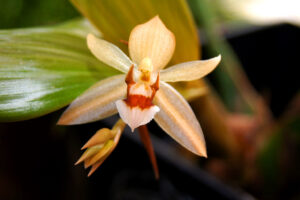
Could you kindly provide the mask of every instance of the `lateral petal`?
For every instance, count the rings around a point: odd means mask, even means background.
[[[123,51],[113,44],[104,40],[98,38],[92,34],[88,34],[87,39],[87,43],[88,47],[94,56],[96,57],[101,61],[110,66],[122,72],[127,73],[131,65],[133,64],[126,54]]]
[[[173,33],[167,29],[163,23],[157,15],[149,21],[143,24],[138,25],[131,31],[129,39],[129,52],[130,56],[135,63],[139,64],[143,58],[150,58],[154,67],[153,71],[159,70],[166,66],[170,60],[174,52],[176,42],[175,41],[175,37]]]
[[[71,103],[71,104],[63,114],[57,123],[60,125],[68,125],[81,124],[96,121],[110,116],[118,112],[115,105],[115,101],[125,98],[126,94],[126,90],[125,75],[118,75],[100,81],[94,85],[85,92]]]
[[[154,104],[160,108],[160,112],[157,113],[154,118],[160,127],[174,139],[183,146],[194,153],[201,156],[207,157],[205,141],[200,125],[194,114],[194,113],[189,105],[186,101],[173,87],[166,83],[160,81],[160,88],[156,94],[154,100]]]
[[[200,60],[187,62],[178,64],[170,67],[160,72],[160,77],[162,81],[168,82],[189,81],[199,79],[205,76],[214,70],[220,62],[221,58],[220,54],[219,56],[206,60]]]

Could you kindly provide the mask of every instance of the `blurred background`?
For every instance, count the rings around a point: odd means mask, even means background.
[[[18,122],[0,123],[0,199],[186,199],[300,199],[300,114],[299,76],[300,16],[300,2],[296,0],[218,0],[214,1],[204,0],[189,0],[187,2],[197,26],[197,34],[200,39],[201,58],[206,59],[218,54],[222,54],[222,64],[205,80],[210,95],[203,95],[201,82],[181,83],[174,86],[188,99],[200,122],[207,142],[208,159],[196,157],[182,148],[160,129],[155,123],[151,122],[149,128],[157,158],[161,176],[159,181],[155,181],[150,161],[137,134],[131,134],[127,128],[117,148],[98,170],[89,179],[83,166],[73,166],[81,154],[80,147],[101,127],[112,127],[117,118],[115,116],[99,122],[79,126],[59,127],[56,123],[64,109],[59,110],[38,118]],[[54,25],[82,16],[68,0],[0,0],[0,29],[10,29]]]

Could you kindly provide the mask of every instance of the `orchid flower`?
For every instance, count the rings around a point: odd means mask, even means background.
[[[98,82],[76,99],[74,100],[61,117],[58,124],[63,125],[68,125],[81,124],[100,120],[115,114],[118,112],[122,120],[133,130],[138,127],[149,123],[153,118],[162,129],[183,146],[195,154],[206,157],[207,156],[205,142],[203,134],[200,125],[187,101],[170,85],[167,82],[189,81],[199,79],[211,72],[218,64],[221,58],[220,56],[207,60],[202,61],[198,60],[177,64],[166,69],[164,68],[170,60],[175,49],[175,38],[172,32],[168,30],[158,16],[143,24],[138,25],[131,31],[128,44],[130,58],[116,46],[91,34],[87,35],[87,44],[92,54],[101,61],[125,74],[114,76]]]

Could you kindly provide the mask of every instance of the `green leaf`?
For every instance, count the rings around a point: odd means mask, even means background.
[[[0,28],[5,28],[26,27],[55,24],[62,22],[79,16],[79,14],[69,2],[68,0],[53,0],[49,1],[33,0],[0,0],[1,9],[0,10]]]
[[[85,35],[89,32],[93,31],[86,21],[78,20],[70,23],[54,27],[0,31],[0,121],[4,122],[28,119],[40,116],[61,108],[69,103],[95,82],[101,79],[117,74],[118,72],[97,60],[87,49]]]
[[[199,42],[197,36],[197,30],[187,4],[184,0],[153,0],[149,1],[137,0],[71,0],[71,1],[83,15],[89,19],[103,34],[103,38],[115,44],[120,47],[125,51],[127,50],[127,46],[119,41],[122,40],[128,40],[131,30],[138,24],[143,23],[158,14],[162,20],[171,31],[175,34],[176,40],[176,49],[172,60],[172,64],[187,61],[199,59]]]
[[[296,178],[300,176],[299,170],[300,164],[298,161],[300,150],[300,120],[299,111],[297,111],[296,105],[290,108],[294,109],[286,114],[276,125],[268,134],[270,136],[264,141],[263,145],[258,153],[257,160],[257,165],[260,172],[261,176],[264,180],[264,187],[265,195],[268,195],[269,193],[279,189],[280,185],[282,188],[282,183],[287,183],[291,181],[291,179]],[[291,176],[289,176],[290,172],[293,172]]]
[[[9,27],[11,27],[19,17],[20,17],[23,4],[23,0],[10,0],[8,1],[0,1],[1,6],[0,13],[0,28]]]

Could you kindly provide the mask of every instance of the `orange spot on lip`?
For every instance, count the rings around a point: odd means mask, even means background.
[[[128,95],[127,99],[124,100],[127,105],[132,108],[133,107],[138,107],[142,109],[142,110],[145,109],[149,108],[154,105],[152,103],[152,98],[150,97],[146,97],[142,95]]]

